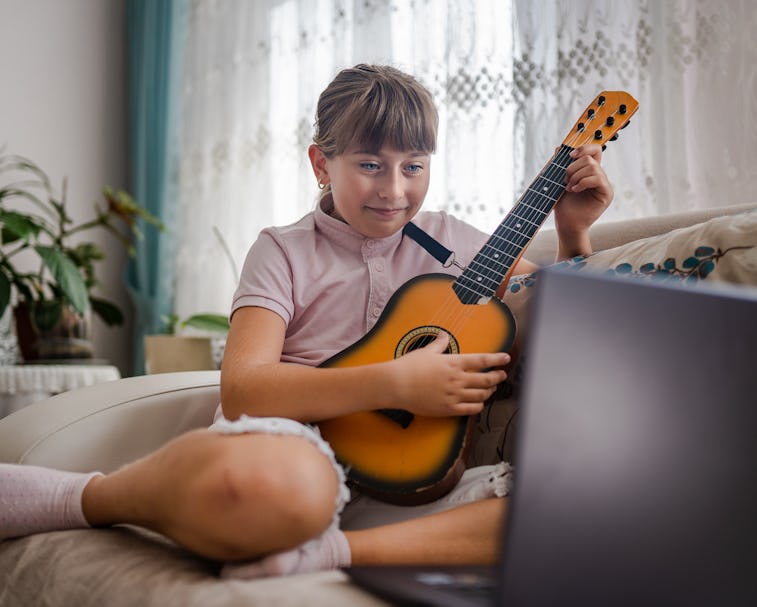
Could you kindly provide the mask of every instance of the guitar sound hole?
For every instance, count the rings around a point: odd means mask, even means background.
[[[405,334],[398,344],[394,354],[396,358],[413,351],[427,346],[443,331],[449,335],[449,344],[444,353],[459,353],[459,347],[457,341],[452,334],[440,327],[434,326],[424,326],[412,330]],[[414,414],[406,410],[400,409],[382,409],[377,411],[404,429],[408,428],[414,419]]]
[[[400,409],[381,409],[376,411],[397,424],[404,429],[408,428],[414,419],[414,415],[408,411]]]
[[[459,353],[459,345],[455,337],[447,330],[437,326],[422,326],[414,329],[405,334],[399,342],[395,351],[395,358],[424,347],[430,344],[441,332],[445,332],[449,337],[449,344],[444,353]]]
[[[432,335],[424,335],[410,341],[405,349],[405,354],[415,350],[420,349],[429,345],[437,336],[436,334]],[[452,348],[448,346],[444,353],[448,354],[452,352]]]

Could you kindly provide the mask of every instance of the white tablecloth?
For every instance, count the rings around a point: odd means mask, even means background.
[[[28,364],[24,365],[0,366],[0,418],[24,406],[58,393],[103,382],[119,379],[120,373],[117,367],[106,364]]]

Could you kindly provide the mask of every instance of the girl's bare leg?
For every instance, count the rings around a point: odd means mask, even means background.
[[[262,434],[224,435],[205,430],[197,430],[177,438],[155,452],[106,476],[93,478],[85,488],[82,498],[83,513],[92,526],[126,523],[139,525],[159,532],[191,550],[208,557],[223,560],[253,559],[269,553],[289,549],[321,534],[332,521],[338,489],[337,476],[327,458],[310,442],[300,437]]]
[[[357,531],[342,531],[332,528],[319,538],[292,549],[272,554],[257,562],[227,565],[221,572],[222,577],[247,579],[315,571],[349,565],[448,564],[494,564],[500,551],[502,526],[507,500],[502,498],[493,498],[467,504],[450,510],[405,521]]]
[[[405,521],[367,529],[345,532],[351,551],[353,565],[442,564],[494,564],[500,552],[503,520],[508,501],[504,498],[491,498],[468,504],[443,512]]]

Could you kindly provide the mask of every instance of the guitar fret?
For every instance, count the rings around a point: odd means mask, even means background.
[[[492,279],[481,274],[477,274],[478,279],[474,278],[469,274],[464,277],[461,276],[461,282],[466,284],[466,282],[476,288],[476,291],[482,294],[486,293],[490,289],[496,289],[499,285],[499,283]],[[485,291],[479,291],[479,287],[483,287]]]
[[[496,264],[499,260],[498,256],[503,255],[510,258],[513,261],[517,256],[512,255],[504,249],[496,248],[487,243],[484,246],[482,250],[482,256],[489,260],[491,260]],[[493,249],[495,253],[492,256],[484,252],[484,249]],[[516,246],[520,246],[509,241],[505,241]]]
[[[461,302],[465,304],[476,304],[482,298],[487,298],[492,296],[496,289],[487,290],[481,289],[481,285],[476,284],[468,285],[458,279],[453,284],[453,290],[457,295]]]
[[[531,192],[539,196],[547,198],[551,201],[556,201],[559,196],[552,198],[546,194],[541,191],[529,187],[526,191]]]
[[[453,288],[463,303],[477,303],[479,299],[491,297],[496,291],[514,263],[540,227],[564,191],[564,181],[567,167],[571,161],[568,153],[573,149],[564,144],[554,157],[526,190],[521,198],[504,219],[472,261],[455,281]]]
[[[535,227],[538,227],[542,224],[535,222],[534,222],[525,217],[519,216],[517,218],[530,224]],[[520,230],[521,226],[522,225],[518,224],[515,224],[515,226],[505,226],[512,229],[516,228]]]

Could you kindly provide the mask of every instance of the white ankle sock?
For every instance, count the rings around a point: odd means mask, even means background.
[[[0,540],[54,530],[89,527],[82,511],[81,499],[84,488],[92,478],[101,473],[76,473],[26,465],[0,464]]]
[[[220,574],[222,578],[249,579],[279,576],[333,569],[351,565],[351,554],[349,544],[343,532],[336,528],[328,529],[322,536],[305,543],[294,549],[270,555],[259,560],[247,563],[230,563],[225,565]]]

